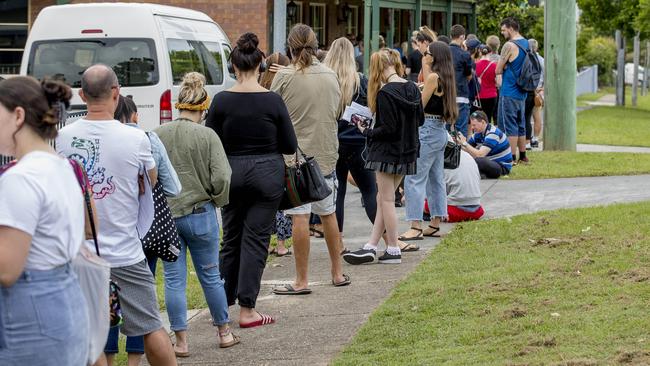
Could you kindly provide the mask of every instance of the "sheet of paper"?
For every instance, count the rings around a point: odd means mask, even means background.
[[[372,119],[372,114],[369,108],[361,105],[353,101],[350,106],[347,106],[341,119],[350,122],[353,114],[356,114],[367,118]]]

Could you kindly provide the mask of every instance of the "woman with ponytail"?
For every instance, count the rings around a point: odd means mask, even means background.
[[[16,157],[16,162],[0,169],[0,365],[86,365],[88,356],[88,319],[85,311],[78,311],[86,307],[77,276],[71,269],[71,262],[80,250],[83,241],[86,216],[82,187],[78,178],[83,179],[83,174],[77,175],[81,170],[57,154],[48,141],[57,137],[57,124],[63,120],[71,95],[71,89],[59,82],[45,80],[41,82],[29,77],[16,77],[0,82],[0,154]]]
[[[281,97],[262,87],[258,82],[265,54],[258,48],[259,40],[254,33],[246,33],[240,37],[231,54],[231,61],[238,82],[231,88],[216,95],[209,110],[206,125],[214,130],[224,142],[225,149],[232,171],[229,204],[223,208],[224,235],[220,261],[229,307],[239,303],[240,309],[239,323],[241,328],[247,328],[275,323],[274,317],[256,311],[256,300],[260,290],[262,276],[268,255],[268,247],[276,213],[284,192],[284,160],[282,154],[295,154],[297,145],[296,136],[286,107]]]
[[[422,94],[422,104],[424,105],[425,121],[419,132],[420,145],[417,174],[405,179],[406,218],[411,224],[411,228],[399,238],[404,241],[415,240],[422,240],[423,236],[432,237],[439,237],[440,223],[441,219],[447,216],[446,186],[444,179],[444,151],[448,137],[446,126],[456,120],[458,113],[456,97],[455,79],[451,52],[448,45],[438,40],[429,45],[428,51],[423,60],[423,70],[425,70],[425,82]],[[423,215],[425,198],[427,198],[431,221],[423,231],[421,225]]]
[[[213,325],[218,328],[219,348],[230,347],[239,343],[239,337],[231,332],[227,301],[223,282],[219,268],[219,244],[220,229],[216,213],[216,209],[228,203],[231,170],[220,139],[214,131],[200,124],[203,116],[210,104],[210,99],[205,88],[205,76],[196,72],[190,72],[184,76],[180,89],[178,100],[175,106],[180,112],[179,118],[154,130],[166,148],[173,167],[178,173],[183,188],[179,196],[167,198],[182,242],[177,262],[164,262],[165,300],[171,327],[176,339],[174,350],[177,357],[188,357],[190,353],[187,338],[187,300],[186,296],[187,276],[187,251],[189,251],[207,303],[212,317]]]
[[[368,89],[368,106],[375,116],[371,126],[367,127],[360,123],[356,125],[367,140],[367,157],[365,167],[376,172],[378,193],[377,198],[377,211],[370,239],[362,249],[344,254],[344,259],[351,264],[361,264],[375,261],[379,241],[385,232],[387,248],[384,254],[378,258],[379,263],[390,264],[401,264],[401,252],[398,240],[396,211],[394,206],[395,192],[403,177],[415,174],[419,168],[416,164],[418,153],[418,128],[424,120],[420,91],[416,85],[400,77],[404,72],[398,51],[387,49],[382,49],[371,55],[370,73]]]

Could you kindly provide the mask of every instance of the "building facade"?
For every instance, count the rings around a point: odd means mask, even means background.
[[[169,0],[143,1],[121,0],[125,2],[148,2],[188,8],[204,12],[217,22],[234,42],[240,34],[250,31],[259,35],[261,49],[269,53],[273,51],[284,51],[287,32],[296,23],[306,23],[316,31],[321,47],[326,48],[336,38],[349,35],[365,40],[364,45],[366,55],[377,46],[378,35],[383,35],[389,46],[398,45],[409,40],[411,32],[421,25],[426,25],[440,34],[447,33],[452,24],[463,24],[471,33],[476,31],[475,0],[200,0]],[[17,74],[29,30],[40,11],[47,6],[93,2],[107,2],[104,0],[0,0],[0,74]]]

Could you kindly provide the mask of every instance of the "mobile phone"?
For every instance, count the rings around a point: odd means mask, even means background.
[[[351,123],[357,126],[361,126],[363,128],[368,128],[370,125],[370,119],[364,116],[359,115],[354,113],[351,117]]]

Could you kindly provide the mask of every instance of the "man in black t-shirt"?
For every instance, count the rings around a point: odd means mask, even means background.
[[[414,39],[412,39],[411,44],[413,49],[409,55],[407,61],[406,69],[407,79],[417,83],[418,76],[421,70],[422,66],[422,60],[423,56],[418,49],[417,45]]]

